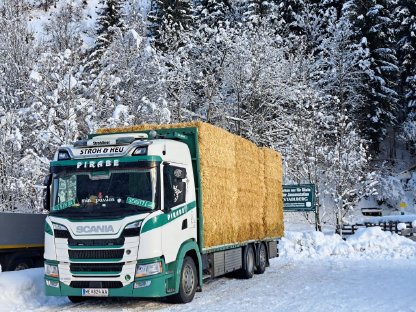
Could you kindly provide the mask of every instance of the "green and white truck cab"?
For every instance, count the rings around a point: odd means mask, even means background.
[[[176,131],[108,134],[102,135],[91,135],[88,139],[75,142],[73,146],[60,147],[50,165],[50,175],[46,181],[45,208],[51,210],[45,224],[45,284],[46,294],[52,296],[68,296],[73,303],[92,296],[143,297],[171,297],[174,301],[184,303],[192,301],[196,290],[201,289],[204,274],[216,266],[217,273],[212,271],[211,277],[238,269],[252,272],[258,260],[254,258],[255,244],[246,258],[248,244],[234,247],[228,256],[233,265],[232,269],[218,271],[218,261],[214,261],[215,253],[202,253],[201,247],[202,233],[199,192],[200,182],[197,143],[197,129],[194,133]],[[275,249],[275,242],[267,242],[268,255],[272,256],[268,248]],[[262,265],[268,265],[264,252]]]

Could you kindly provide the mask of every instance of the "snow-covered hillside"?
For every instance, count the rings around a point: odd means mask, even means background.
[[[90,300],[77,305],[71,304],[67,298],[45,297],[43,293],[43,269],[33,269],[17,272],[0,272],[0,311],[148,311],[252,311],[256,309],[263,311],[301,312],[354,311],[415,311],[414,296],[416,289],[414,282],[416,278],[416,243],[408,239],[382,231],[377,228],[369,228],[361,231],[344,241],[337,235],[326,235],[314,232],[288,232],[286,238],[282,239],[280,246],[280,257],[272,260],[270,266],[263,275],[255,275],[250,281],[224,277],[212,281],[204,285],[202,293],[197,293],[193,302],[185,305],[172,305],[160,300],[148,300],[121,298]]]

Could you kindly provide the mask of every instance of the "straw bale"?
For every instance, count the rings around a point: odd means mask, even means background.
[[[266,229],[265,236],[270,237],[283,236],[284,231],[283,216],[283,204],[282,181],[282,163],[280,154],[270,149],[263,148],[265,169],[265,179],[266,195],[264,208],[265,212],[263,221]]]
[[[200,122],[189,122],[178,124],[152,125],[140,125],[120,128],[100,129],[96,132],[101,134],[119,132],[129,132],[161,129],[194,127],[198,128],[198,140],[200,160],[202,191],[202,208],[204,232],[204,248],[256,239],[269,238],[283,236],[282,172],[281,158],[279,154],[271,149],[259,148],[249,141],[209,124]]]
[[[240,137],[235,137],[236,149],[236,165],[238,192],[238,197],[237,201],[238,211],[240,215],[240,225],[238,230],[237,241],[244,241],[263,237],[263,224],[262,220],[264,195],[264,171],[261,165],[263,162],[263,153],[259,154],[259,149],[251,142]]]
[[[235,232],[236,230],[234,226],[235,222],[235,211],[237,196],[237,190],[235,180],[233,177],[235,174],[234,170],[225,170],[222,168],[211,167],[208,179],[204,178],[202,183],[203,187],[203,196],[202,200],[204,229],[204,246],[213,246],[226,244],[235,241]],[[212,187],[205,187],[208,185]]]

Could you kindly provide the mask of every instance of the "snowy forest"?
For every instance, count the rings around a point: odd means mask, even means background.
[[[334,210],[351,211],[364,196],[373,195],[380,201],[399,201],[404,188],[397,177],[397,172],[415,164],[416,140],[416,1],[410,0],[91,0],[0,0],[0,211],[42,211],[42,181],[48,170],[49,161],[59,146],[71,143],[102,127],[148,123],[173,123],[194,120],[206,121],[249,139],[259,145],[272,147],[283,154],[286,183],[316,183],[320,221],[334,223]]]

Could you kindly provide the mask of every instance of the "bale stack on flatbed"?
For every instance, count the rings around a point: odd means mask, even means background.
[[[119,128],[99,129],[97,133],[135,132],[164,129],[198,128],[198,142],[202,197],[202,208],[204,248],[238,243],[258,239],[283,237],[282,164],[280,154],[268,148],[259,148],[249,141],[224,130],[203,122],[188,122],[190,123],[155,125],[141,125]]]

